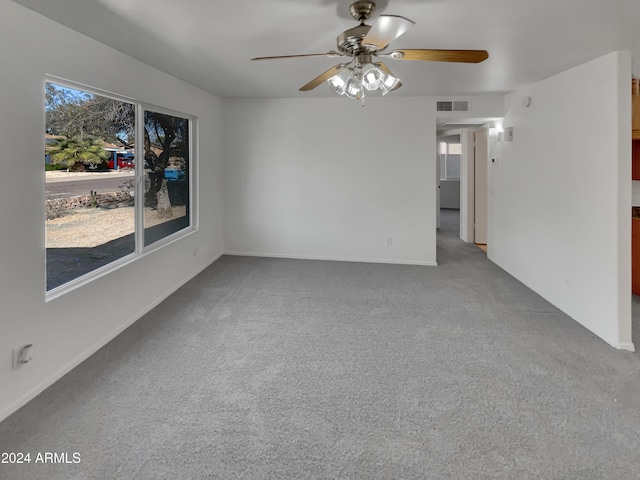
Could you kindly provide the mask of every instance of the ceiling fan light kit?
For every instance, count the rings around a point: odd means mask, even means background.
[[[373,1],[359,0],[351,4],[349,10],[354,19],[360,23],[356,26],[341,33],[337,38],[337,51],[330,51],[326,53],[262,57],[253,58],[252,60],[266,60],[286,58],[315,57],[351,57],[350,61],[332,67],[301,87],[299,91],[310,91],[326,81],[333,93],[359,100],[364,107],[365,92],[379,91],[383,96],[399,88],[403,85],[385,64],[373,59],[373,57],[397,60],[436,61],[447,62],[478,63],[487,59],[489,55],[485,50],[450,50],[410,49],[396,50],[384,53],[390,42],[402,35],[413,26],[414,22],[404,17],[392,15],[380,15],[371,26],[363,23],[375,13],[376,6]]]
[[[389,72],[388,74],[379,64],[368,62],[362,64],[356,59],[355,64],[344,64],[340,66],[339,72],[327,79],[326,81],[332,91],[339,95],[344,95],[352,99],[360,100],[364,106],[364,100],[367,91],[380,91],[383,96],[399,87],[399,79]]]

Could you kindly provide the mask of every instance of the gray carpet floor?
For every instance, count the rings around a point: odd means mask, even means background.
[[[386,265],[224,256],[68,375],[0,424],[0,452],[79,452],[80,464],[0,465],[1,479],[474,479],[635,479],[640,477],[640,354],[616,351],[486,259],[484,252],[457,239],[457,212],[445,212],[438,240],[438,267]]]

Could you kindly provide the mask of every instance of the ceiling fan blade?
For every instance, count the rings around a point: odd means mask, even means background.
[[[318,76],[303,86],[299,88],[299,91],[307,91],[311,90],[315,88],[333,76],[340,72],[344,66],[340,64],[331,68]]]
[[[335,51],[330,51],[325,53],[311,54],[288,55],[278,56],[271,56],[251,58],[252,61],[261,60],[283,59],[292,58],[315,57],[323,57],[328,58],[339,57],[344,56],[340,53]]]
[[[382,70],[389,75],[394,76],[392,77],[398,78],[384,63],[380,62],[379,61],[376,65]],[[398,89],[402,86],[402,82],[398,80],[397,84],[387,93],[390,93]]]
[[[484,50],[445,50],[423,49],[402,49],[400,50],[395,50],[386,54],[379,54],[380,57],[402,60],[434,61],[445,62],[479,63],[487,59],[489,56],[488,52]]]
[[[408,19],[400,16],[388,15],[380,15],[374,23],[362,41],[362,46],[372,46],[379,50],[386,48],[390,42],[402,35],[412,27],[415,23]]]

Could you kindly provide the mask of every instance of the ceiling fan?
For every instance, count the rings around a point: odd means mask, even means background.
[[[407,31],[416,23],[402,16],[388,15],[380,15],[371,26],[364,23],[375,13],[376,4],[372,1],[359,0],[350,5],[349,10],[354,19],[360,23],[356,26],[341,33],[337,38],[337,49],[325,53],[259,57],[250,60],[264,60],[311,57],[350,57],[349,61],[334,66],[301,87],[299,91],[310,91],[326,81],[335,93],[360,100],[364,106],[365,92],[378,90],[384,95],[401,87],[402,83],[380,59],[474,63],[478,63],[487,59],[489,55],[486,50],[445,50],[423,49],[400,49],[384,52],[392,41]]]

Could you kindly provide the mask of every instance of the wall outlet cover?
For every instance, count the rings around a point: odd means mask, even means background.
[[[32,350],[33,344],[27,344],[13,350],[12,359],[12,365],[13,369],[16,369],[32,360]]]

